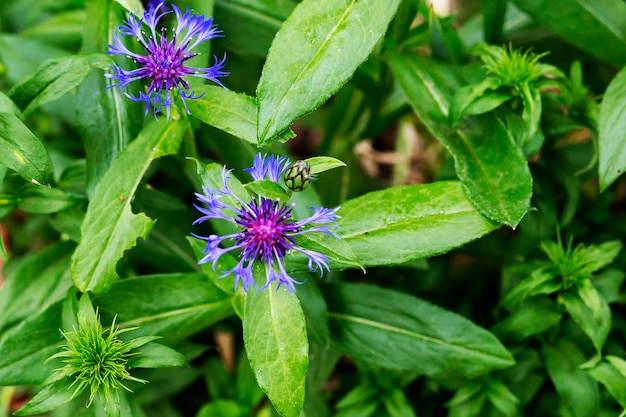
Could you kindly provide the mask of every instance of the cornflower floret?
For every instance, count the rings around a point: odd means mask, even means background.
[[[214,270],[220,257],[227,252],[239,250],[239,262],[232,270],[222,271],[222,277],[235,274],[235,291],[241,283],[246,292],[250,286],[258,287],[253,278],[253,267],[256,261],[265,265],[266,283],[261,289],[267,289],[273,282],[277,282],[277,289],[283,285],[290,291],[295,291],[295,284],[302,284],[286,272],[283,261],[284,257],[290,252],[300,252],[308,258],[308,267],[311,272],[319,270],[322,276],[325,268],[329,272],[329,259],[323,254],[297,246],[295,236],[318,232],[336,238],[340,238],[331,230],[338,227],[336,209],[310,207],[314,211],[310,217],[296,221],[292,219],[293,205],[285,205],[279,201],[260,196],[249,201],[244,201],[231,191],[228,183],[231,170],[222,170],[222,183],[220,189],[203,186],[203,193],[196,193],[197,200],[207,206],[193,205],[203,215],[194,222],[194,225],[210,219],[222,219],[234,224],[241,230],[235,233],[221,236],[214,234],[207,237],[193,235],[207,242],[200,264],[212,262]],[[253,167],[245,170],[256,180],[268,179],[277,183],[289,163],[288,158],[262,155],[258,154],[255,158]],[[232,240],[233,245],[223,248],[221,243]],[[237,202],[232,204],[224,200]]]
[[[129,13],[124,23],[113,35],[112,44],[108,45],[108,55],[123,55],[131,59],[139,66],[135,70],[126,70],[115,64],[111,65],[112,72],[104,75],[116,83],[107,88],[117,88],[133,101],[144,102],[146,115],[152,105],[155,114],[165,109],[168,118],[173,100],[171,91],[176,88],[188,114],[186,99],[199,99],[202,95],[195,95],[183,77],[192,76],[208,79],[224,87],[218,78],[230,74],[223,71],[226,59],[219,60],[215,57],[215,64],[207,68],[191,67],[184,65],[187,61],[199,54],[191,52],[199,43],[224,35],[213,23],[213,19],[192,13],[187,6],[184,15],[175,4],[170,5],[177,19],[177,24],[170,41],[165,27],[157,28],[160,20],[171,11],[165,9],[162,1],[151,5],[141,18]],[[142,79],[151,80],[147,93],[141,92],[136,96],[125,92],[129,83]],[[122,41],[123,35],[135,38],[144,49],[145,55],[133,52]],[[149,32],[143,32],[143,22],[147,25]]]

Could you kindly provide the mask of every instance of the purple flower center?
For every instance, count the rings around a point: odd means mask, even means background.
[[[188,90],[189,86],[187,82],[182,79],[182,77],[191,73],[191,70],[182,64],[198,54],[184,54],[186,46],[180,47],[176,47],[176,36],[168,43],[165,34],[165,30],[162,30],[161,45],[157,47],[153,39],[150,39],[150,43],[148,47],[149,55],[136,58],[136,60],[139,64],[143,65],[146,73],[145,77],[151,79],[150,90],[157,92],[164,88],[169,90],[180,84],[184,89]]]
[[[236,239],[237,243],[243,245],[243,256],[250,260],[259,259],[268,262],[275,256],[282,258],[295,244],[295,240],[287,233],[296,233],[299,228],[295,223],[287,222],[291,217],[292,206],[283,206],[277,201],[261,197],[259,202],[253,201],[246,207],[241,209],[237,214],[236,222],[244,229]]]

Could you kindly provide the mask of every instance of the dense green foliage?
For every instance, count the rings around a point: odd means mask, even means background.
[[[0,416],[38,414],[91,417],[271,417],[436,417],[597,417],[626,415],[626,297],[624,292],[626,221],[626,59],[626,3],[622,0],[492,0],[462,2],[458,15],[440,16],[422,0],[179,0],[177,6],[214,19],[224,36],[202,43],[188,62],[203,69],[226,54],[224,88],[199,78],[188,79],[196,97],[175,95],[167,118],[128,98],[148,90],[134,82],[126,94],[112,89],[111,64],[124,58],[106,54],[128,12],[144,15],[140,0],[2,0],[0,7],[0,219],[4,240],[0,239]],[[230,205],[269,199],[290,207],[297,222],[311,216],[310,207],[338,208],[337,239],[317,233],[295,235],[292,244],[327,257],[331,271],[311,274],[311,257],[295,250],[280,256],[288,273],[300,283],[293,292],[284,288],[244,289],[230,273],[243,255],[230,250],[214,261],[199,264],[211,246],[193,236],[237,234],[236,226],[220,218],[192,225],[199,216],[194,193],[223,190],[225,169],[233,169],[224,197]],[[244,172],[258,152],[287,156],[292,160],[283,180],[252,179]],[[259,287],[277,266],[257,258],[251,272]],[[159,24],[172,25],[174,14],[169,12]]]

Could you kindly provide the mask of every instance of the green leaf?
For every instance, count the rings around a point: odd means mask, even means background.
[[[44,104],[58,99],[74,89],[84,81],[90,73],[93,67],[106,68],[111,59],[107,56],[100,54],[92,54],[88,55],[75,55],[47,60],[40,65],[32,75],[14,86],[9,92],[10,96],[23,111],[24,116],[28,117],[34,109]]]
[[[133,335],[164,335],[170,340],[181,339],[208,327],[232,314],[231,300],[232,296],[219,289],[202,274],[198,273],[153,275],[130,278],[115,282],[107,292],[100,295],[94,299],[105,322],[117,316],[117,322],[122,328],[140,327],[133,331]]]
[[[309,250],[317,251],[329,257],[331,269],[364,268],[357,260],[355,252],[351,248],[350,244],[342,239],[337,239],[326,235],[322,233],[308,233],[296,237],[297,245]],[[308,266],[309,258],[302,254],[295,251],[285,259],[293,269],[300,270],[308,270]]]
[[[42,383],[60,363],[55,361],[46,361],[57,349],[57,345],[61,343],[62,338],[59,330],[62,326],[61,319],[62,301],[57,301],[40,313],[30,316],[8,331],[0,335],[0,380],[0,385],[36,385]]]
[[[482,82],[465,86],[459,89],[453,97],[449,109],[449,115],[451,126],[457,126],[460,121],[469,115],[481,114],[494,109],[505,101],[495,99],[493,104],[500,103],[490,108],[484,105],[476,106],[475,103],[479,100],[483,100],[487,97],[491,97],[496,93],[488,90],[496,90],[499,86],[501,81],[496,77],[487,77]],[[503,98],[510,99],[510,95],[504,95]]]
[[[308,158],[304,161],[309,164],[310,168],[310,174],[313,175],[330,170],[335,168],[348,166],[344,162],[340,160],[333,157],[325,156],[318,156],[314,157]]]
[[[246,293],[246,299],[243,323],[244,341],[247,354],[258,383],[279,413],[285,417],[299,417],[304,401],[306,376],[308,365],[308,344],[305,319],[298,298],[283,288],[276,290],[275,284],[262,291],[250,291]]]
[[[137,238],[147,236],[154,222],[143,213],[133,214],[131,210],[131,203],[142,177],[154,159],[164,155],[175,153],[179,146],[187,124],[176,120],[167,121],[163,118],[147,125],[138,136],[113,162],[97,186],[93,198],[88,207],[86,216],[81,229],[81,240],[72,258],[72,278],[75,284],[82,292],[91,291],[95,293],[104,291],[118,278],[115,268],[125,251],[135,245]]]
[[[448,125],[448,117],[449,99],[435,80],[434,75],[438,67],[416,56],[404,56],[392,51],[388,57],[388,62],[417,115],[430,131],[451,153],[455,162],[456,173],[465,186],[468,196],[484,215],[495,221],[514,227],[518,224],[528,209],[532,190],[532,178],[524,156],[503,124],[491,114],[465,119],[465,123],[458,130],[451,130]]]
[[[528,84],[523,84],[521,94],[524,110],[523,108],[522,118],[526,127],[523,141],[518,142],[522,148],[532,139],[539,129],[539,125],[542,112],[542,105],[540,91],[535,88],[531,89]]]
[[[230,49],[245,54],[251,54],[261,57],[265,57],[270,47],[272,40],[284,21],[291,13],[297,4],[294,0],[215,0],[215,21],[219,23],[221,29],[228,35],[223,40],[224,45]]]
[[[5,267],[4,271],[5,281],[0,294],[0,332],[10,325],[31,316],[34,316],[65,296],[72,283],[67,278],[66,272],[69,266],[70,254],[74,246],[71,242],[59,242],[41,251],[15,261]]]
[[[126,9],[127,11],[138,15],[141,16],[143,12],[143,5],[140,0],[115,0],[115,2],[116,2]]]
[[[387,411],[390,417],[416,417],[413,407],[406,397],[405,393],[402,390],[398,389],[384,396],[382,400],[386,411]]]
[[[254,145],[263,146],[271,142],[274,138],[270,138],[266,141],[257,144],[257,113],[256,100],[252,97],[234,92],[217,86],[204,85],[196,88],[196,93],[205,95],[199,99],[187,101],[187,106],[192,115],[204,122],[234,136],[244,140]],[[282,132],[277,132],[278,140],[285,141],[296,136],[289,128]]]
[[[140,353],[139,355],[131,357],[127,364],[127,369],[142,368],[156,368],[182,366],[186,365],[186,360],[182,354],[167,346],[156,343],[149,343],[142,346],[138,349]]]
[[[247,183],[243,186],[248,192],[268,198],[273,200],[277,200],[284,204],[286,204],[289,200],[290,196],[286,193],[285,189],[275,182],[270,180],[258,180]]]
[[[564,40],[578,47],[596,57],[618,66],[626,65],[626,4],[619,0],[604,0],[600,1],[586,0],[556,0],[548,2],[541,0],[514,0],[515,4],[543,26],[560,36]]]
[[[46,150],[42,144],[24,124],[13,113],[8,113],[0,112],[0,163],[17,172],[21,177],[30,182],[37,184],[48,184],[52,178],[53,172],[52,164],[49,156]]]
[[[591,340],[598,353],[600,353],[611,329],[611,314],[610,309],[605,300],[601,297],[587,278],[579,288],[577,294],[570,291],[562,293],[559,298],[563,303],[569,314]],[[583,294],[593,294],[591,295],[585,295],[583,299]],[[593,299],[591,303],[586,300]]]
[[[320,286],[328,303],[331,334],[331,344],[354,359],[385,368],[416,371],[429,376],[459,375],[471,378],[498,369],[509,367],[515,363],[511,355],[493,334],[456,314],[409,295],[394,291],[367,285],[343,284],[331,284]]]
[[[0,92],[0,112],[12,113],[16,116],[21,120],[25,119],[24,118],[20,110],[14,102],[4,93]]]
[[[483,217],[465,195],[462,185],[456,180],[416,186],[400,186],[366,194],[354,199],[346,201],[341,208],[338,233],[352,248],[356,256],[356,260],[365,266],[398,264],[443,253],[480,237],[497,228],[496,224]]]
[[[574,344],[564,339],[560,339],[553,347],[544,343],[542,351],[548,373],[561,399],[561,405],[566,408],[571,416],[578,417],[597,416],[599,411],[600,399],[598,385],[580,367],[585,361],[585,357]]]
[[[496,324],[491,330],[501,339],[508,341],[519,342],[533,335],[538,334],[558,324],[562,318],[563,314],[553,301],[541,298],[530,302],[530,300],[519,309],[509,314],[501,321]]]
[[[55,409],[71,400],[75,389],[68,388],[71,381],[67,378],[48,385],[47,385],[32,398],[26,405],[15,412],[15,416],[28,415],[43,414]]]
[[[198,412],[195,417],[241,417],[245,411],[241,409],[238,403],[230,400],[218,400],[204,405]]]
[[[68,193],[58,188],[34,186],[29,184],[24,193],[20,195],[21,200],[18,204],[18,208],[30,213],[45,214],[61,212],[76,206],[84,202],[84,199]]]
[[[430,6],[429,14],[428,18],[431,35],[431,45],[433,52],[433,57],[437,59],[449,61],[457,65],[462,64],[467,58],[467,53],[465,47],[458,34],[457,30],[453,25],[454,20],[449,17],[440,18],[435,12],[434,7]]]
[[[322,346],[328,346],[329,342],[328,313],[327,305],[319,288],[313,280],[309,279],[304,284],[297,287],[297,295],[299,299],[306,319],[307,329],[307,333],[310,339],[315,341]]]
[[[585,370],[591,377],[605,386],[607,390],[610,394],[622,407],[626,407],[626,375],[622,373],[612,364],[603,361],[601,362],[593,368]],[[607,360],[611,357],[607,356]]]
[[[295,9],[276,35],[270,49],[257,89],[259,112],[257,132],[260,144],[266,143],[275,135],[288,128],[293,121],[319,106],[343,85],[366,58],[384,34],[399,4],[399,0],[304,0]]]
[[[130,100],[112,89],[106,90],[112,83],[99,71],[93,71],[79,87],[76,96],[76,104],[77,118],[86,154],[87,186],[87,194],[92,197],[96,185],[102,177],[117,154],[127,146],[137,135],[143,124],[143,106]],[[112,44],[113,31],[120,23],[115,3],[111,0],[86,0],[86,23],[80,52],[85,54],[89,53],[106,54],[108,44]],[[108,64],[114,63],[110,58]],[[140,11],[140,7],[132,11]]]
[[[609,85],[603,97],[600,107],[598,119],[598,137],[599,155],[598,168],[600,189],[604,190],[610,185],[623,173],[626,168],[626,143],[624,133],[626,130],[626,101],[623,100],[626,95],[626,66],[615,77]]]

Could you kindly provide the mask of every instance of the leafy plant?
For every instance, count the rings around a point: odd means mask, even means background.
[[[420,0],[68,0],[64,1],[4,0],[0,8],[0,255],[4,264],[0,278],[0,416],[35,414],[122,417],[263,417],[560,416],[587,417],[626,415],[626,368],[623,308],[626,218],[624,210],[626,47],[626,5],[620,0],[590,3],[578,0],[461,2],[457,15],[444,15]]]

